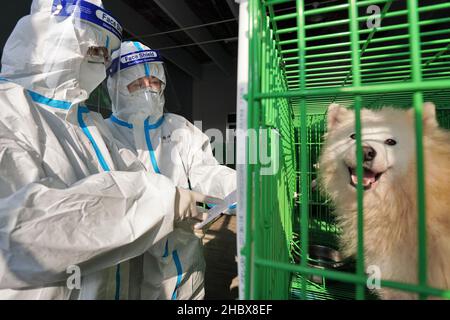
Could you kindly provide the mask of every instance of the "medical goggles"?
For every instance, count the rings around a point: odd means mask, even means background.
[[[83,22],[89,25],[102,35],[101,39],[105,39],[104,45],[100,44],[89,47],[87,54],[89,56],[103,58],[108,67],[111,63],[111,59],[112,53],[120,48],[122,37],[122,31],[123,29],[119,22],[106,10],[89,2],[81,0],[54,0],[52,7],[52,15],[61,18],[75,17],[75,25],[78,22]],[[83,28],[83,25],[77,25],[77,27]]]

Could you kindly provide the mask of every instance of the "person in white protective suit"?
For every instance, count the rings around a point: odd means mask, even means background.
[[[149,172],[158,173],[168,177],[178,186],[188,188],[220,198],[224,198],[236,189],[236,176],[235,171],[225,166],[220,165],[213,155],[208,137],[182,116],[164,112],[166,79],[162,60],[158,52],[138,42],[127,41],[122,43],[120,52],[121,56],[114,60],[108,79],[108,88],[112,103],[113,115],[106,121],[114,136],[136,154]],[[189,228],[178,227],[167,237],[164,248],[154,248],[144,255],[145,265],[148,275],[144,276],[141,295],[146,298],[177,299],[200,299],[204,297],[204,268],[202,243]],[[163,279],[162,286],[152,275],[159,273]]]
[[[82,104],[95,87],[104,81],[113,50],[120,48],[121,26],[103,7],[100,0],[33,0],[31,14],[19,20],[3,50],[0,92],[0,299],[94,299],[127,298],[134,289],[140,286],[139,274],[133,273],[132,258],[141,255],[153,246],[158,246],[173,229],[174,221],[195,215],[195,201],[218,201],[176,186],[166,177],[146,172],[136,156],[116,142],[99,114],[91,112]]]

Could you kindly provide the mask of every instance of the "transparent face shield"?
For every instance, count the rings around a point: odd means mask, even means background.
[[[113,104],[112,109],[114,115],[125,121],[135,118],[158,117],[162,115],[165,101],[164,100],[165,79],[164,68],[159,54],[156,50],[145,49],[142,44],[135,42],[125,42],[122,46],[120,59],[115,55],[109,74],[108,88]]]
[[[3,49],[2,64],[2,77],[49,98],[72,101],[80,97],[80,88],[85,90],[88,94],[106,77],[105,70],[111,60],[112,52],[120,48],[122,28],[113,17],[102,8],[100,0],[91,0],[87,1],[77,0],[33,0],[30,14],[19,20]]]
[[[103,63],[108,68],[112,61],[112,53],[120,48],[122,36],[122,28],[119,22],[107,11],[94,3],[101,4],[101,1],[67,0],[54,0],[52,5],[51,16],[58,22],[70,21],[74,27],[74,31],[78,41],[81,53],[89,61],[93,63]]]
[[[65,100],[71,100],[70,91],[82,89],[89,95],[107,76],[106,71],[111,65],[113,52],[120,50],[122,27],[106,10],[101,7],[101,0],[66,0],[40,1],[34,0],[32,7],[32,11],[29,19],[24,21],[23,35],[36,40],[29,56],[23,60],[28,67],[28,71],[32,74],[32,80],[35,86],[53,91],[53,95]]]
[[[146,76],[139,78],[127,85],[128,92],[132,95],[138,94],[142,91],[148,91],[154,93],[161,93],[162,89],[162,81],[159,79],[153,76]]]

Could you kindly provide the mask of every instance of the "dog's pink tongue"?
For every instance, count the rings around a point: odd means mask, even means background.
[[[376,174],[373,172],[369,170],[364,169],[363,176],[362,186],[366,187],[375,182],[376,178]],[[352,181],[356,186],[358,180],[356,172],[356,168],[351,170],[351,177]]]

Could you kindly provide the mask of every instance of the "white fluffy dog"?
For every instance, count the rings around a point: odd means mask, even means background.
[[[411,283],[418,283],[418,260],[417,191],[414,114],[413,109],[404,110],[385,107],[380,110],[361,109],[363,155],[364,219],[364,249],[366,266],[372,265],[380,267],[382,279]],[[424,133],[423,138],[425,162],[426,212],[428,284],[434,288],[450,289],[450,133],[438,127],[435,115],[435,106],[431,103],[425,103],[423,117]],[[321,188],[328,193],[335,205],[335,212],[339,225],[342,229],[341,248],[345,256],[355,255],[357,247],[356,154],[354,112],[333,103],[328,110],[328,130],[320,161],[319,179]],[[415,294],[383,287],[378,292],[383,299],[405,299],[418,298]]]

